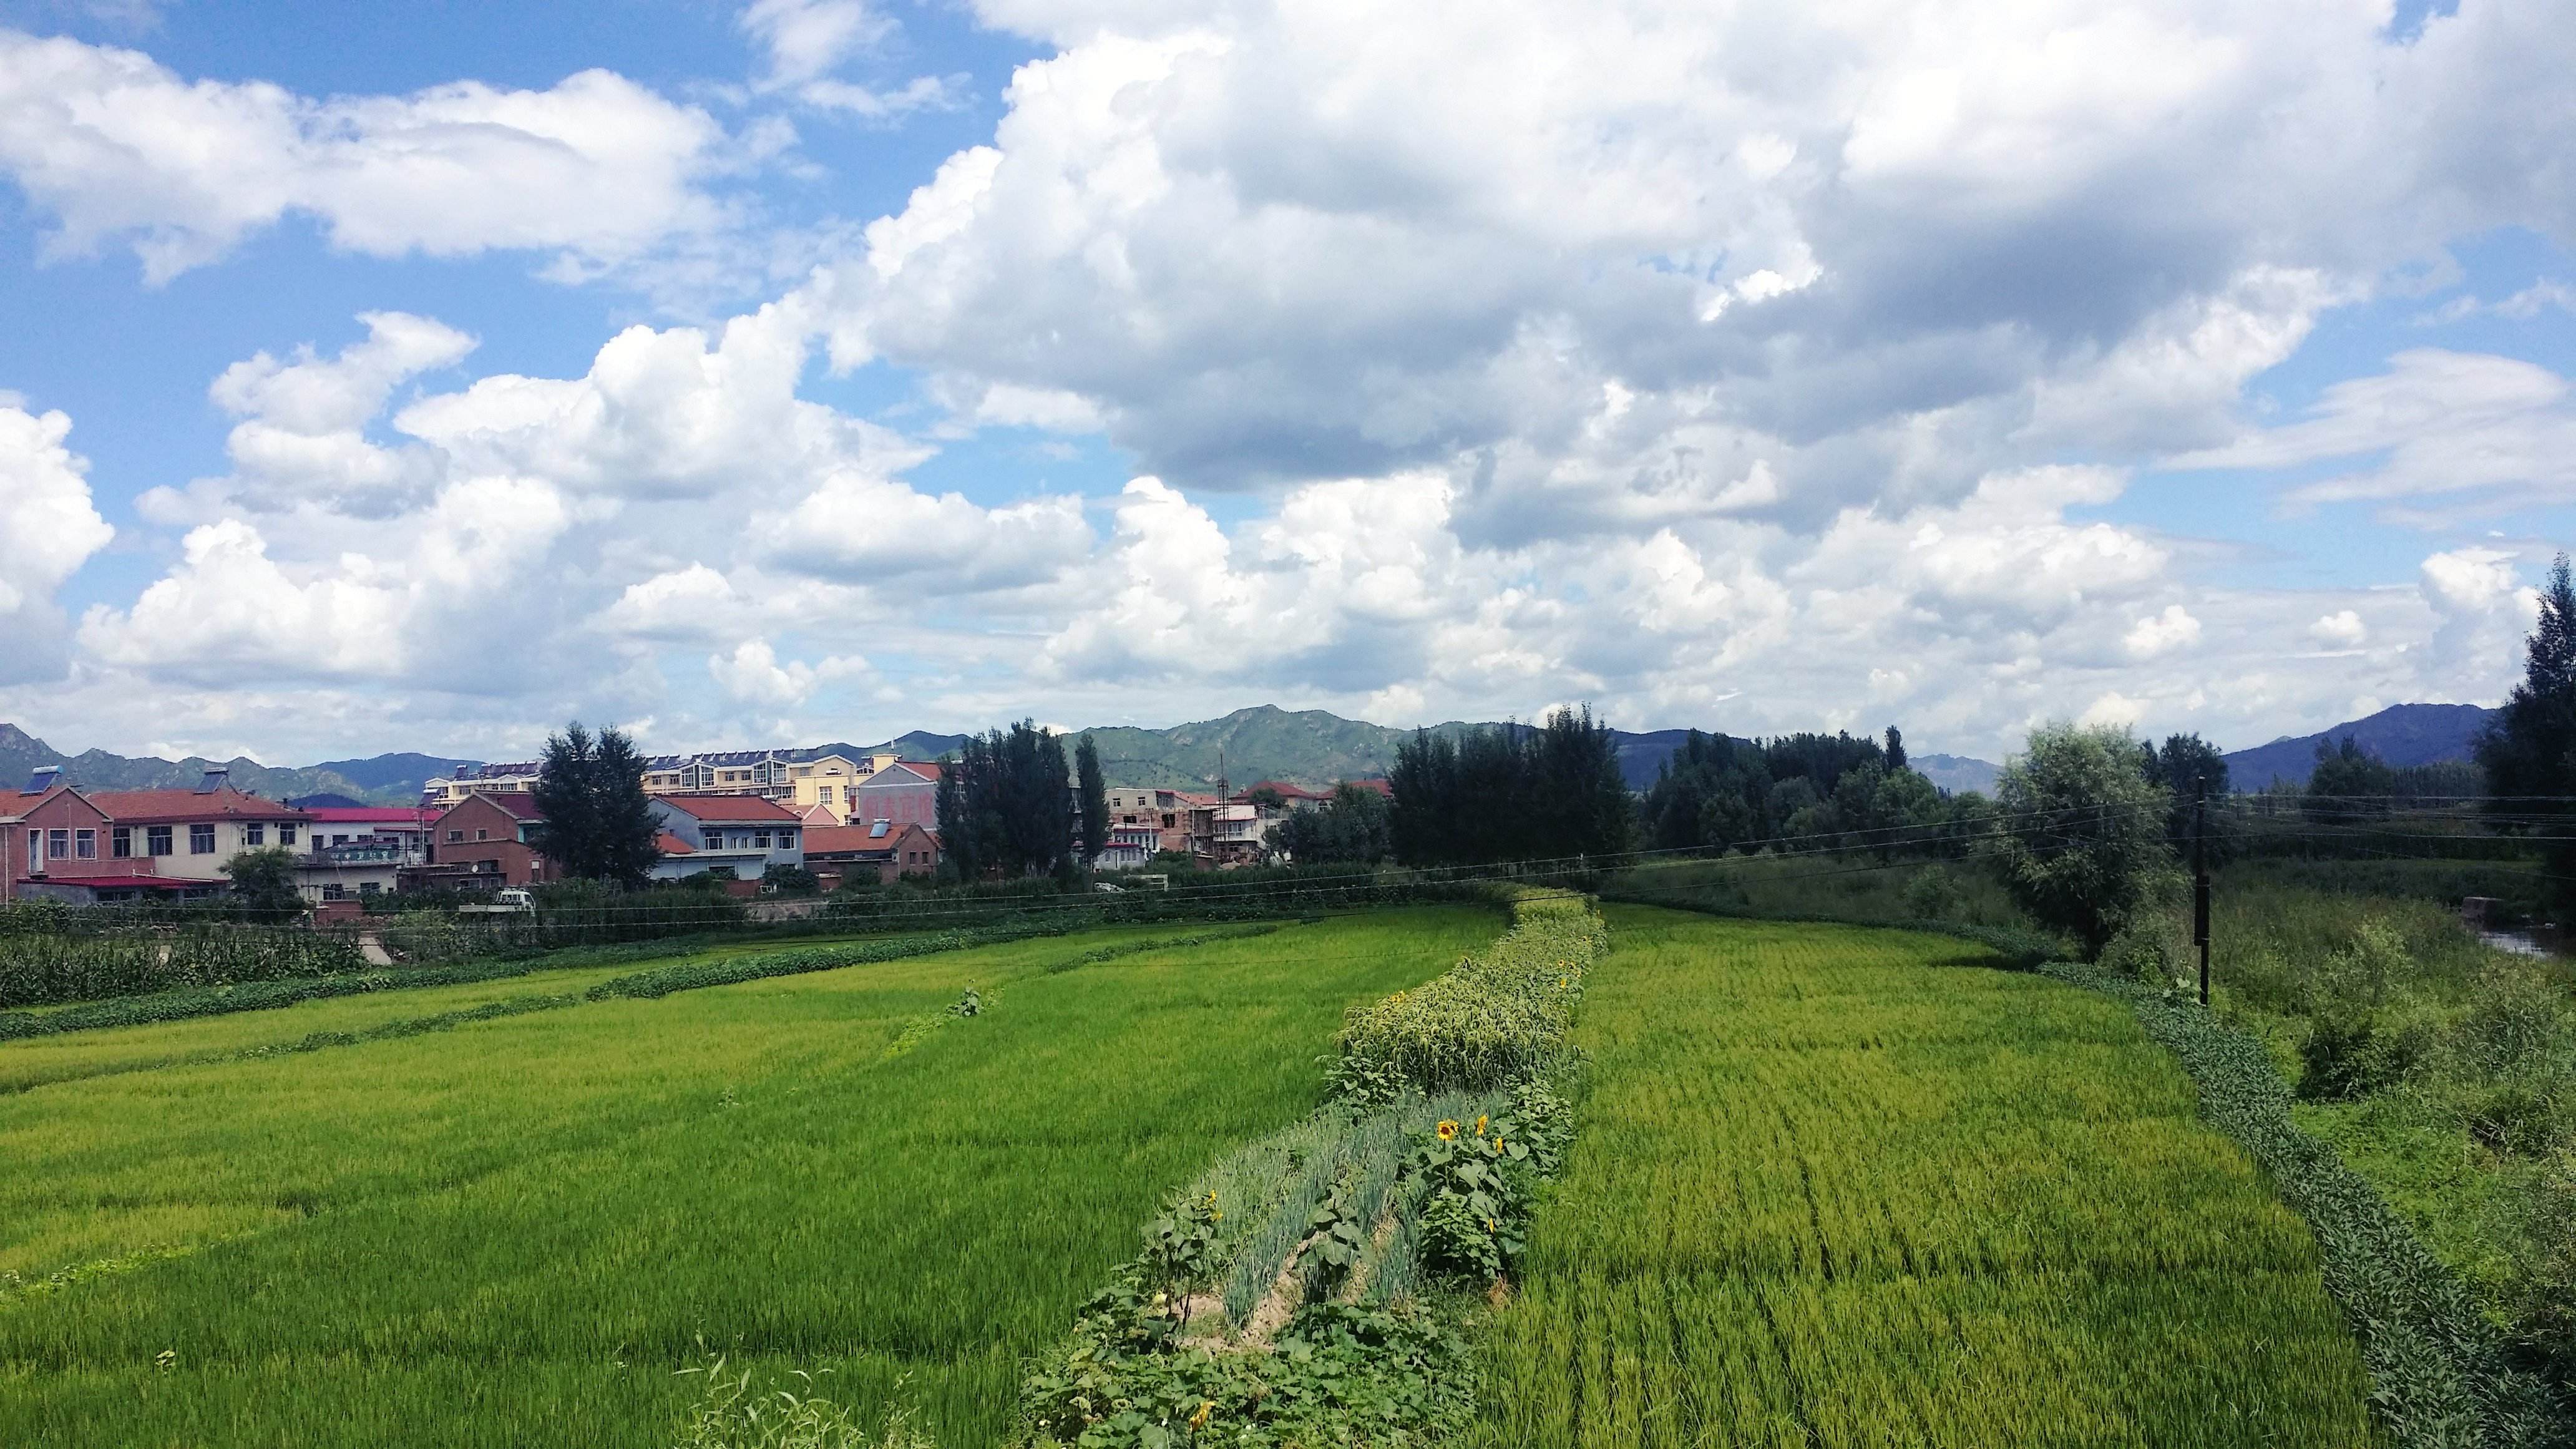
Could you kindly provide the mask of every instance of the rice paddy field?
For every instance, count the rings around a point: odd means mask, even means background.
[[[1347,1005],[1433,977],[1503,928],[1498,912],[1460,907],[1384,911],[1170,949],[1129,949],[1205,931],[1143,927],[1037,940],[636,1000],[580,1001],[416,1035],[260,1055],[313,1036],[580,989],[627,965],[0,1045],[0,1274],[0,1376],[0,1445],[641,1446],[670,1443],[702,1380],[678,1374],[717,1351],[760,1374],[819,1371],[819,1390],[872,1416],[903,1403],[944,1446],[989,1445],[1009,1432],[1023,1358],[1059,1335],[1167,1192],[1239,1143],[1295,1121],[1323,1097],[1319,1064]],[[987,1009],[965,1019],[944,1012],[972,985]]]
[[[1958,940],[1865,928],[1717,920],[1642,907],[1609,907],[1614,949],[1594,970],[1576,1036],[1594,1058],[1574,1151],[1537,1225],[1519,1297],[1495,1318],[1486,1342],[1488,1408],[1476,1442],[1491,1446],[2369,1445],[2375,1440],[2360,1352],[2323,1287],[2313,1239],[2238,1150],[2196,1120],[2193,1087],[2117,1001],[2037,977],[1987,969],[1993,958]]]

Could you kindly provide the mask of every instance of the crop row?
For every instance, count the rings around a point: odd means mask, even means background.
[[[365,964],[352,940],[336,932],[223,924],[204,924],[94,936],[0,934],[0,1008],[89,1000],[177,989],[328,976],[353,971]]]
[[[2368,1380],[2299,1223],[2228,1142],[2195,1120],[2192,1084],[2116,1004],[2032,975],[1990,970],[1997,958],[1949,939],[1844,927],[1718,921],[1631,908],[1613,915],[1621,949],[1597,971],[1576,1043],[1590,1052],[1583,1129],[1533,1234],[1517,1300],[1496,1317],[1483,1362],[1489,1408],[1466,1443],[1552,1446],[2263,1443],[2324,1446],[2369,1443]]]
[[[2374,1383],[2374,1402],[2394,1441],[2404,1449],[2448,1445],[2535,1446],[2576,1444],[2576,1426],[2543,1379],[2511,1362],[2466,1286],[2432,1254],[2372,1186],[2326,1145],[2299,1129],[2292,1120],[2290,1093],[2262,1044],[2181,996],[2068,963],[2043,968],[2048,974],[2125,999],[2148,1035],[2174,1053],[2194,1081],[2203,1117],[2243,1147],[2274,1181],[2282,1197],[2306,1219],[2321,1252],[2324,1277],[2361,1341]]]
[[[1587,967],[1606,945],[1606,932],[1585,899],[1533,891],[1516,900],[1512,930],[1429,985],[1396,993],[1350,1012],[1334,1072],[1335,1098],[1306,1121],[1236,1151],[1179,1194],[1145,1230],[1144,1252],[1123,1266],[1023,1385],[1024,1427],[1036,1443],[1100,1448],[1177,1444],[1415,1443],[1463,1428],[1474,1409],[1475,1368],[1462,1326],[1467,1292],[1488,1287],[1521,1250],[1540,1184],[1556,1169],[1571,1129],[1571,1109],[1544,1076],[1564,1063],[1563,1038]]]

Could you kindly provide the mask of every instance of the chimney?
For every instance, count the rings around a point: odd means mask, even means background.
[[[23,793],[30,795],[42,795],[60,783],[60,767],[56,765],[47,765],[35,768]]]
[[[228,767],[219,765],[211,765],[206,768],[195,793],[200,794],[213,794],[218,792],[228,784]]]

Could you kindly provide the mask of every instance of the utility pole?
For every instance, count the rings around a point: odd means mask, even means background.
[[[2206,802],[2207,780],[2205,774],[2196,780],[2193,834],[2194,905],[2194,939],[2198,953],[2198,998],[2203,1007],[2208,1006],[2210,995],[2210,885],[2206,863]]]

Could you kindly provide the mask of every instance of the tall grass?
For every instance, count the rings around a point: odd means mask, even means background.
[[[1490,1392],[1474,1444],[1549,1446],[2207,1444],[2364,1445],[2374,1442],[2361,1358],[2321,1280],[2314,1242],[2240,1152],[2196,1120],[2192,1085],[2117,1002],[2033,976],[1977,968],[1999,959],[1956,940],[1827,926],[1732,922],[1612,907],[1615,948],[1596,970],[1575,1041],[1593,1054],[1589,1093],[1568,1165],[1538,1224],[1520,1297],[1497,1317],[1486,1354]]]
[[[54,1293],[0,1293],[0,1442],[15,1445],[631,1445],[669,1442],[700,1392],[701,1343],[770,1382],[791,1367],[830,1372],[828,1397],[869,1425],[901,1403],[944,1445],[994,1443],[1010,1429],[1022,1356],[1056,1337],[1172,1181],[1312,1110],[1320,1095],[1314,1064],[1347,1001],[1413,984],[1495,933],[1490,910],[1402,911],[1050,971],[1092,943],[1050,939],[642,999],[621,998],[318,1054],[144,1071],[41,1087],[0,1099],[0,1265],[32,1280],[72,1264],[135,1262]],[[968,983],[1006,986],[994,1007],[888,1057],[904,1026],[955,1001]]]

